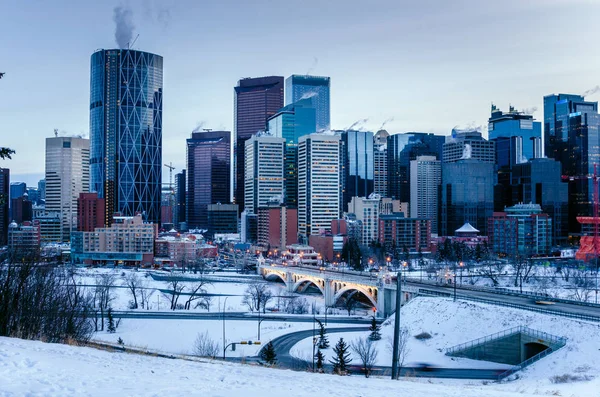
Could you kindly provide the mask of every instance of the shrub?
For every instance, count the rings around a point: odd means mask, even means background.
[[[564,374],[562,375],[556,375],[549,378],[551,382],[556,384],[569,383],[581,381],[587,381],[593,379],[593,377],[586,375],[581,375]]]
[[[414,336],[416,340],[427,340],[432,338],[431,334],[430,334],[427,332],[422,332]]]

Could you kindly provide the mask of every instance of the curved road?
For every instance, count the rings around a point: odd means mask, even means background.
[[[427,370],[417,367],[402,367],[400,371],[401,376],[413,376],[443,378],[480,379],[497,380],[499,375],[507,370],[505,368],[489,369],[430,368]],[[313,337],[313,330],[304,330],[290,333],[276,338],[272,340],[277,356],[277,363],[278,367],[301,371],[305,371],[312,368],[312,362],[308,362],[294,357],[289,353],[292,347],[304,339]],[[326,334],[368,331],[370,327],[341,327],[339,328],[328,328]],[[371,375],[387,376],[391,376],[391,366],[375,366]],[[362,373],[361,366],[354,365],[350,367],[350,371],[354,373]],[[329,372],[333,367],[329,364],[324,365]]]

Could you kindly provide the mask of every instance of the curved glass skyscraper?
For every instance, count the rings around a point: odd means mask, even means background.
[[[98,193],[99,197],[106,199],[106,223],[110,224],[114,212],[119,212],[126,216],[132,216],[137,212],[142,213],[145,220],[156,223],[160,222],[162,145],[162,111],[163,57],[154,54],[127,49],[97,50],[91,57],[90,116],[90,161],[91,191]]]

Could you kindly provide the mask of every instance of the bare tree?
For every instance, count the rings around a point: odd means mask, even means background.
[[[526,255],[519,253],[513,256],[513,261],[512,265],[514,273],[514,287],[519,287],[521,292],[522,292],[523,283],[527,283],[535,266],[534,261],[528,259]]]
[[[210,338],[208,331],[204,333],[199,333],[196,338],[194,343],[193,350],[193,354],[198,356],[215,358],[219,354],[221,349],[219,343]]]
[[[140,301],[142,309],[146,308],[144,309],[150,310],[150,299],[152,296],[156,291],[155,289],[152,289],[145,287],[139,289],[140,295]]]
[[[95,300],[99,309],[100,313],[101,321],[101,330],[104,330],[104,323],[105,315],[107,311],[115,297],[112,293],[116,282],[116,278],[115,274],[109,273],[105,273],[97,276],[95,280]]]
[[[371,339],[361,337],[357,341],[352,343],[351,346],[354,351],[359,357],[362,364],[362,368],[365,374],[365,377],[369,377],[375,364],[378,354],[374,341],[370,340]]]
[[[190,292],[188,296],[188,300],[185,303],[185,309],[188,310],[191,308],[191,304],[193,301],[201,299],[206,292],[205,286],[209,284],[209,283],[202,279],[198,279],[190,288]]]
[[[272,293],[266,283],[262,282],[252,282],[246,289],[244,297],[242,303],[249,307],[249,311],[260,311],[262,308],[263,314],[266,310],[266,306],[272,298]]]
[[[179,299],[182,293],[185,288],[185,286],[182,282],[179,277],[172,273],[167,277],[167,285],[169,289],[168,291],[163,293],[170,301],[170,310],[176,310]]]
[[[584,302],[588,302],[592,294],[592,289],[586,286],[582,286],[584,287],[575,287],[571,289],[571,293],[569,294],[569,298],[577,301]]]
[[[398,369],[400,370],[404,365],[407,356],[410,351],[408,344],[410,337],[409,332],[407,328],[401,328],[399,333],[398,356]],[[389,350],[393,353],[393,338],[389,336],[387,345]]]
[[[503,273],[504,265],[501,261],[489,261],[482,265],[479,269],[479,273],[484,277],[489,279],[493,284],[493,286],[498,286],[501,277]]]
[[[145,287],[143,284],[143,280],[137,273],[132,271],[125,278],[125,285],[129,290],[133,298],[133,302],[132,309],[138,309],[138,294],[141,289]]]
[[[358,303],[358,301],[356,298],[356,293],[350,293],[343,301],[342,305],[347,312],[349,317],[355,309]]]

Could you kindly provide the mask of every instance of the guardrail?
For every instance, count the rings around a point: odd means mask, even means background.
[[[509,329],[505,330],[489,335],[470,341],[446,349],[446,355],[450,355],[464,349],[477,347],[490,341],[510,336],[519,333],[523,333],[541,339],[548,340],[553,344],[563,346],[566,342],[566,338],[557,336],[541,331],[535,330],[525,326],[517,326]]]
[[[512,303],[480,298],[472,297],[465,295],[457,294],[457,298],[467,300],[494,305],[514,308],[531,311],[544,314],[548,314],[571,318],[596,322],[600,322],[600,317],[596,316],[577,314],[545,309]],[[429,295],[445,297],[452,297],[451,293],[442,292],[424,289],[419,289],[419,293],[425,295]]]
[[[517,365],[498,375],[498,381],[499,381],[528,366],[538,361],[548,355],[559,350],[560,349],[565,346],[566,342],[565,344],[560,345],[555,349],[549,348],[539,353]]]

